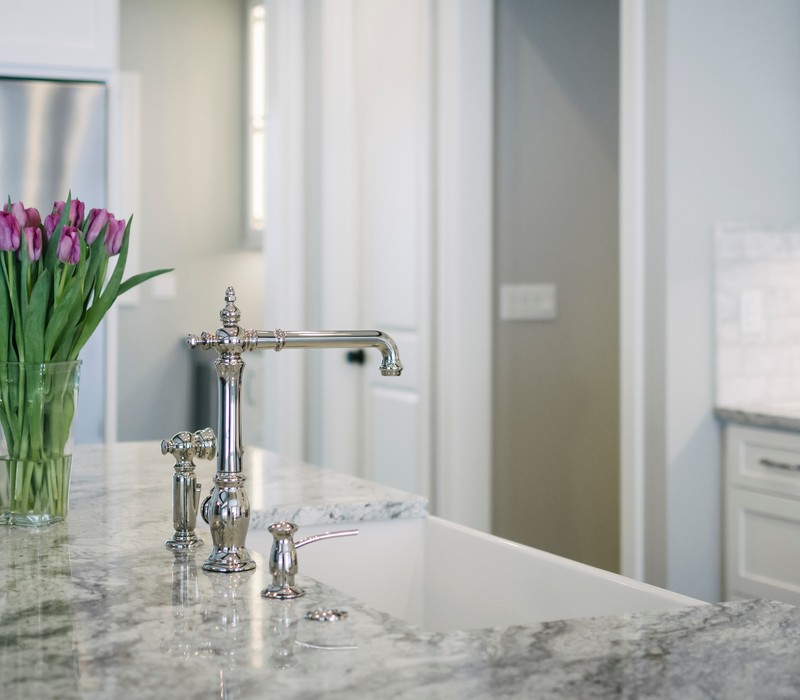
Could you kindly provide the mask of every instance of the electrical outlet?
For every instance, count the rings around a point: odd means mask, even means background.
[[[553,320],[557,317],[556,300],[556,288],[554,284],[507,284],[500,287],[500,320],[532,320],[536,321]]]

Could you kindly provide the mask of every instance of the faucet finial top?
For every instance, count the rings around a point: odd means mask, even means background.
[[[226,288],[225,297],[226,305],[220,310],[220,320],[224,328],[237,327],[240,319],[240,312],[238,308],[234,303],[236,299],[234,287],[230,286]]]

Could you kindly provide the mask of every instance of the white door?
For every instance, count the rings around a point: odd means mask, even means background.
[[[320,275],[307,280],[320,300],[319,322],[325,327],[357,326],[384,330],[396,340],[405,369],[401,377],[382,377],[378,370],[380,357],[377,351],[367,352],[364,366],[345,365],[344,353],[328,352],[319,361],[320,419],[311,421],[310,437],[313,461],[386,484],[431,496],[431,423],[430,419],[432,198],[430,6],[425,0],[371,0],[323,4],[319,25],[321,29],[320,189],[322,214],[319,225]],[[317,380],[312,372],[312,396]]]
[[[326,0],[299,4],[296,0],[266,0],[269,15],[270,79],[268,220],[265,235],[265,323],[336,329],[358,326],[383,330],[395,338],[405,369],[401,378],[380,377],[377,352],[368,352],[365,365],[346,364],[344,353],[331,350],[306,353],[303,366],[288,359],[264,364],[264,444],[271,450],[430,496],[433,512],[480,529],[489,529],[491,417],[491,284],[492,0]]]
[[[428,496],[431,492],[430,417],[431,316],[432,192],[432,155],[431,133],[433,121],[431,22],[430,4],[424,0],[370,0],[358,4],[356,19],[356,88],[360,185],[359,198],[360,229],[364,252],[362,264],[364,322],[391,334],[397,342],[406,368],[400,378],[383,377],[371,366],[366,378],[362,432],[365,477]]]

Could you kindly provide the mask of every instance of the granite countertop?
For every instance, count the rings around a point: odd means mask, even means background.
[[[327,524],[335,522],[383,520],[422,517],[428,514],[428,502],[424,497],[319,468],[302,462],[286,460],[261,449],[253,448],[247,450],[245,462],[247,473],[246,489],[251,503],[250,529],[265,529],[277,520],[288,520],[300,526]],[[210,461],[204,465],[201,461],[197,466],[198,480],[210,488],[212,484],[211,479],[216,467]],[[166,463],[167,474],[172,475]]]
[[[800,402],[758,402],[740,405],[715,405],[715,415],[722,420],[743,425],[793,431],[800,432]]]
[[[209,574],[200,569],[206,553],[174,555],[162,545],[171,532],[169,465],[154,443],[78,449],[75,459],[69,520],[40,531],[0,526],[0,685],[8,698],[270,697],[283,698],[598,698],[629,697],[714,698],[797,697],[800,679],[800,610],[784,604],[757,600],[676,610],[442,634],[419,630],[305,576],[298,576],[308,595],[291,602],[266,601],[259,596],[268,576],[264,558],[256,551],[257,570],[241,574]],[[424,513],[424,501],[392,490],[262,455],[267,474],[263,485],[270,499],[259,501],[257,474],[251,473],[247,488],[263,519],[298,514],[321,523],[336,518],[412,517]],[[348,617],[328,624],[305,620],[305,613],[316,608],[346,609]],[[253,472],[259,460],[245,461]]]

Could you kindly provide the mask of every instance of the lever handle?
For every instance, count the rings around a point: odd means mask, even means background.
[[[295,584],[294,578],[298,571],[297,555],[296,549],[315,542],[327,539],[358,535],[358,529],[329,532],[313,535],[295,542],[293,537],[298,528],[296,524],[285,521],[280,521],[269,526],[268,530],[273,536],[273,542],[270,554],[270,571],[272,575],[272,584],[261,592],[262,597],[270,599],[286,600],[296,598],[304,595],[305,591]]]
[[[327,539],[350,536],[354,536],[359,534],[359,529],[352,529],[350,530],[345,530],[321,533],[317,535],[310,536],[297,541],[294,544],[296,549],[315,542]]]
[[[199,347],[204,350],[206,350],[215,347],[219,344],[219,338],[214,334],[203,331],[200,336],[192,334],[188,335],[186,339],[186,343],[188,347],[193,349]]]
[[[216,439],[212,429],[208,427],[193,433],[183,431],[178,433],[168,440],[161,440],[161,451],[164,455],[171,453],[176,459],[176,467],[194,467],[193,457],[211,460],[216,456]]]

